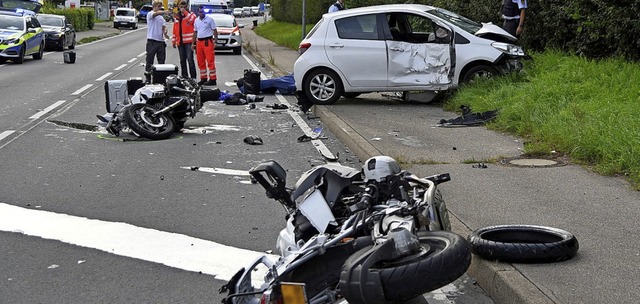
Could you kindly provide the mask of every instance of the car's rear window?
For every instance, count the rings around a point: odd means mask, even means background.
[[[117,16],[135,16],[135,12],[132,10],[117,10],[116,13]]]

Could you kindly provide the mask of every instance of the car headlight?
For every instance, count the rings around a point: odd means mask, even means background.
[[[8,45],[17,43],[19,40],[19,38],[14,38],[12,39],[8,39],[3,41],[2,44],[3,45]]]
[[[520,56],[522,57],[527,56],[526,55],[522,47],[516,45],[505,43],[497,42],[493,42],[491,45],[495,48],[509,55],[516,56]]]

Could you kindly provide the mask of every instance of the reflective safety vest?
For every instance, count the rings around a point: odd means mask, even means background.
[[[182,15],[174,20],[173,29],[173,34],[171,39],[173,44],[179,45],[184,44],[192,44],[193,40],[194,26],[197,16],[193,13],[189,11],[186,15]]]

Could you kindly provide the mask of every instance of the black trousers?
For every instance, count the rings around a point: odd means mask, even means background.
[[[505,19],[503,25],[503,29],[512,35],[516,37],[517,37],[516,33],[519,23],[520,20],[518,19]]]
[[[145,70],[150,71],[154,63],[154,57],[157,57],[157,64],[164,64],[166,59],[166,43],[163,41],[159,41],[147,39],[146,48],[146,63]]]

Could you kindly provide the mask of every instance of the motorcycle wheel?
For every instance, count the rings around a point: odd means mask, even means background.
[[[469,241],[473,253],[484,259],[506,262],[521,263],[536,263],[557,262],[570,259],[576,255],[579,247],[578,241],[574,235],[566,231],[559,229],[550,227],[529,225],[500,225],[496,226],[491,226],[475,230],[469,236]]]
[[[391,303],[404,303],[422,294],[442,287],[454,281],[465,273],[471,262],[471,254],[468,243],[462,236],[446,231],[420,232],[419,239],[421,246],[420,252],[394,260],[388,260],[395,248],[394,242],[388,242],[382,245],[367,247],[353,254],[343,265],[340,281],[340,288],[343,295],[350,304]]]
[[[124,111],[123,115],[126,122],[133,132],[143,137],[153,140],[160,140],[169,138],[174,131],[175,125],[173,118],[171,116],[164,113],[153,117],[151,114],[157,111],[157,109],[147,104],[134,104]]]

